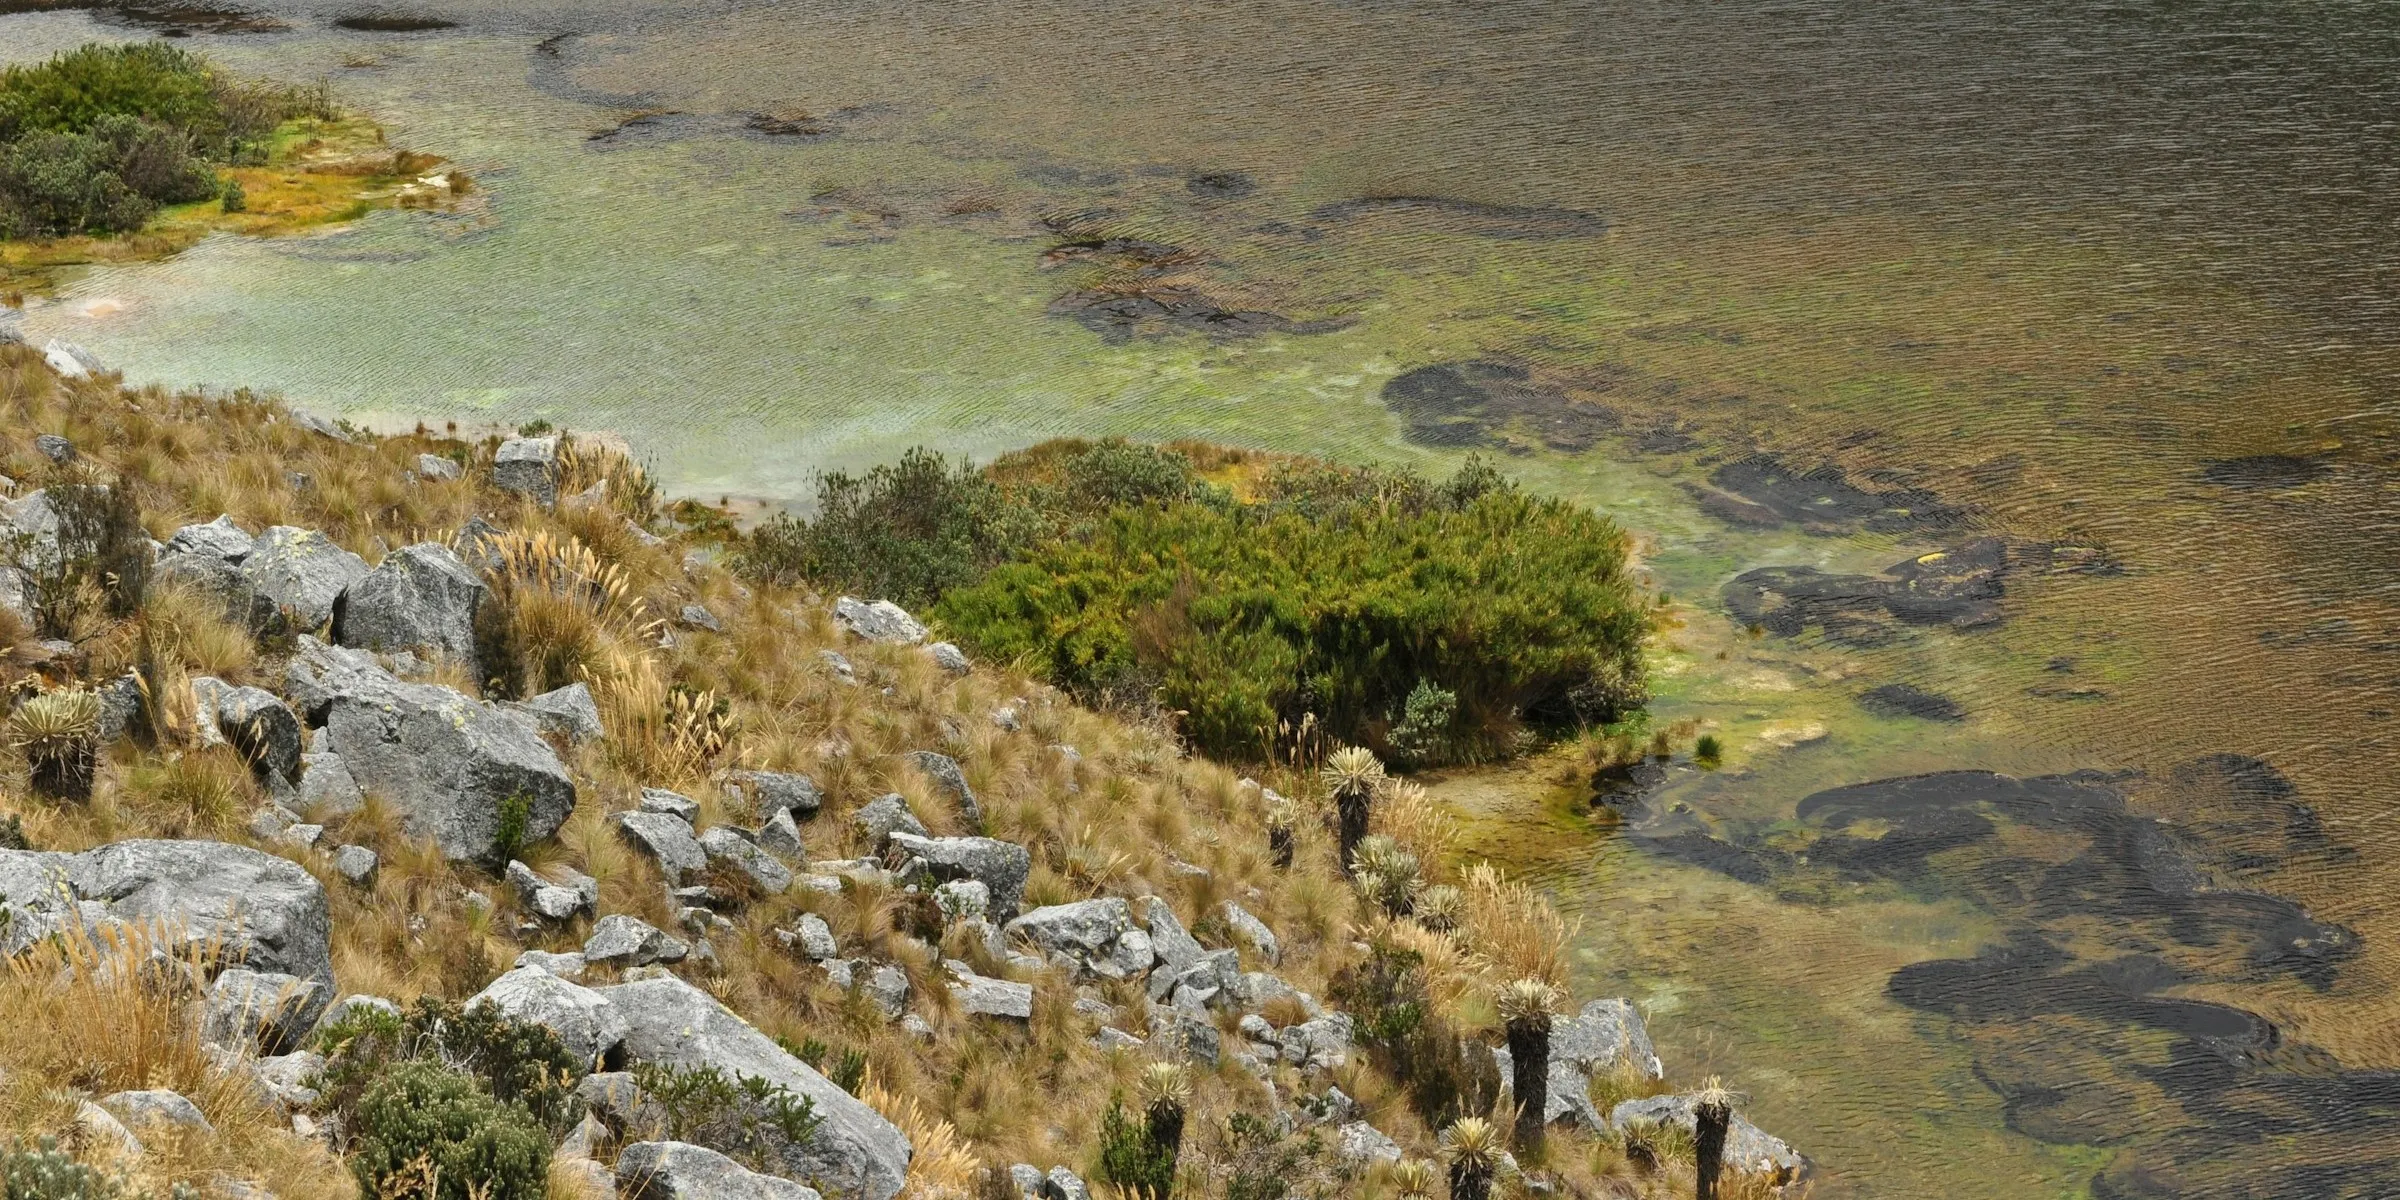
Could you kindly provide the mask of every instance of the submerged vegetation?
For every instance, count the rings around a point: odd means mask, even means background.
[[[1270,760],[1308,738],[1357,743],[1420,766],[1509,756],[1539,733],[1615,722],[1644,699],[1638,652],[1649,614],[1626,566],[1627,539],[1610,521],[1571,504],[1528,496],[1477,459],[1439,484],[1408,473],[1186,447],[1051,443],[1001,460],[980,473],[921,450],[863,477],[825,476],[814,520],[777,516],[752,535],[741,564],[756,579],[807,579],[924,604],[971,650],[1028,666],[1088,704],[1166,714],[1198,749],[1235,759]]]

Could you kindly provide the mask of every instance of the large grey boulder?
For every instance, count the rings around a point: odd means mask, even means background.
[[[232,968],[221,971],[210,987],[203,1010],[202,1038],[213,1045],[266,1055],[279,1055],[295,1050],[315,1027],[332,999],[332,986],[282,973]]]
[[[869,641],[912,644],[921,642],[927,634],[926,628],[902,608],[885,599],[868,603],[848,596],[838,598],[834,609],[835,621],[853,634]]]
[[[719,773],[715,779],[721,789],[749,804],[758,820],[765,821],[776,811],[791,811],[796,819],[805,819],[815,814],[823,804],[823,793],[812,778],[804,774],[784,772],[733,770]]]
[[[1004,933],[1013,938],[1022,938],[1046,954],[1082,964],[1109,957],[1124,934],[1133,929],[1128,903],[1121,897],[1104,897],[1034,909],[1005,922]]]
[[[336,695],[367,695],[382,686],[399,682],[370,653],[330,645],[313,636],[304,634],[297,638],[284,674],[285,694],[310,726],[323,726]]]
[[[977,975],[964,961],[949,959],[943,964],[951,979],[948,989],[962,1011],[970,1015],[987,1016],[1029,1022],[1033,1007],[1033,989],[1031,985]]]
[[[1627,1069],[1638,1078],[1658,1081],[1664,1073],[1639,1013],[1626,999],[1612,998],[1589,1001],[1575,1017],[1553,1019],[1546,1089],[1545,1120],[1554,1123],[1572,1123],[1594,1131],[1604,1129],[1607,1119],[1590,1098],[1589,1083],[1594,1074]],[[1493,1049],[1500,1079],[1513,1079],[1513,1059],[1505,1045]]]
[[[213,1126],[194,1103],[179,1093],[165,1088],[117,1092],[100,1098],[97,1103],[129,1127],[147,1133],[181,1130],[209,1137],[215,1134]]]
[[[342,593],[334,618],[335,641],[342,646],[382,651],[428,648],[475,669],[476,661],[474,618],[490,593],[483,580],[447,547],[437,543],[419,543],[394,551]]]
[[[486,704],[439,685],[404,683],[365,676],[332,697],[325,717],[330,743],[361,787],[392,805],[410,834],[435,841],[447,858],[499,864],[514,847],[500,844],[507,831],[521,844],[547,839],[564,823],[575,805],[575,785],[553,750],[525,716]]]
[[[1144,914],[1149,939],[1158,960],[1163,964],[1160,968],[1161,974],[1175,974],[1183,972],[1202,959],[1208,953],[1185,928],[1166,901],[1155,895],[1144,901]]]
[[[1788,1180],[1806,1171],[1806,1159],[1779,1138],[1766,1134],[1736,1112],[1729,1123],[1723,1162],[1728,1169],[1745,1173],[1771,1175]],[[1696,1093],[1627,1099],[1614,1106],[1609,1115],[1610,1125],[1620,1129],[1631,1123],[1649,1122],[1678,1125],[1688,1134],[1696,1130]]]
[[[172,548],[161,556],[151,570],[151,587],[175,586],[212,600],[227,620],[253,632],[272,630],[279,616],[274,601],[259,592],[240,566],[242,559],[225,557],[201,550],[176,550]]]
[[[733,829],[721,826],[707,830],[698,836],[697,843],[711,863],[724,865],[736,871],[764,895],[777,895],[788,889],[793,881],[792,871],[752,841]]]
[[[996,839],[977,837],[928,838],[906,833],[892,833],[888,843],[894,848],[923,862],[936,881],[972,879],[983,883],[989,891],[992,916],[1004,921],[1016,914],[1030,869],[1030,853],[1022,846]]]
[[[558,1035],[569,1051],[587,1064],[599,1064],[625,1039],[626,1022],[605,997],[540,967],[528,965],[509,970],[468,1001],[467,1008],[484,1003],[513,1018],[538,1024]]]
[[[983,817],[978,800],[968,783],[959,762],[949,756],[930,751],[911,751],[905,757],[907,761],[926,776],[937,788],[951,796],[970,826],[981,829]]]
[[[202,950],[259,971],[287,974],[329,985],[333,982],[327,897],[321,884],[297,863],[245,847],[209,841],[131,840],[77,853],[0,850],[0,910],[9,918],[0,924],[0,950],[12,954],[43,935],[116,923],[150,929],[153,948],[180,957]]]
[[[588,963],[620,968],[681,961],[690,951],[684,942],[631,915],[619,913],[599,918],[581,950],[581,957]]]
[[[599,710],[587,684],[580,681],[533,697],[516,706],[532,715],[538,729],[546,735],[563,738],[571,746],[601,739],[606,733]]]
[[[852,823],[865,836],[869,851],[879,853],[891,835],[904,832],[919,837],[930,837],[930,832],[914,814],[904,797],[897,793],[887,793],[862,806],[852,816]]]
[[[317,532],[288,526],[275,526],[258,537],[252,552],[241,561],[239,568],[254,590],[275,606],[291,629],[306,632],[321,629],[332,620],[336,603],[345,590],[369,572],[364,560]]]
[[[199,554],[238,563],[255,549],[255,538],[233,522],[229,515],[223,514],[209,523],[185,525],[174,532],[163,546],[161,557],[183,554]]]
[[[255,770],[295,784],[299,779],[304,740],[299,719],[279,697],[256,687],[231,687],[207,676],[192,679],[199,719],[212,721],[220,736],[239,751]]]
[[[705,993],[675,977],[662,977],[597,989],[629,1022],[624,1047],[630,1062],[712,1067],[728,1077],[753,1077],[812,1101],[823,1125],[806,1145],[774,1145],[773,1156],[786,1175],[807,1180],[831,1196],[889,1200],[904,1185],[913,1147],[895,1125],[789,1053]]]
[[[653,859],[670,887],[681,885],[687,876],[705,869],[709,860],[688,823],[680,817],[668,813],[636,810],[613,813],[608,819],[625,839]]]
[[[492,482],[500,489],[524,495],[546,508],[556,502],[558,483],[558,436],[550,435],[538,437],[520,437],[507,439],[496,452],[492,470]]]
[[[698,1145],[667,1140],[632,1143],[621,1150],[615,1167],[622,1200],[822,1200],[818,1191],[786,1179],[750,1171],[727,1156]]]

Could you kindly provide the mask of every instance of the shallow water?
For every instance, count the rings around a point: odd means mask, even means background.
[[[1717,732],[1728,760],[1595,809],[1586,773],[1563,757],[1447,781],[1486,849],[1539,876],[1583,917],[1584,987],[1640,1000],[1678,1078],[1720,1070],[1841,1196],[2368,1196],[2400,1193],[2395,909],[2393,459],[2400,309],[2400,28],[2375,4],[1267,3],[1214,12],[1153,3],[879,4],[797,6],[452,4],[445,31],[340,30],[349,8],[275,5],[287,31],[197,39],[236,68],[333,82],[410,144],[456,158],[484,185],[485,205],[457,217],[387,212],[322,240],[208,243],[170,263],[91,272],[24,317],[30,334],[81,340],[140,380],[276,387],[304,406],[396,419],[551,420],[626,432],[679,492],[795,498],[817,467],[879,459],[918,442],[983,455],[1061,433],[1187,436],[1435,467],[1484,446],[1532,485],[1592,502],[1633,528],[1678,620],[1656,653],[1658,716]],[[1960,782],[1937,803],[1807,798],[1865,780],[1962,769],[2111,778],[2030,789],[2091,800],[2067,810]],[[0,52],[13,59],[131,30],[74,13],[0,18]],[[1894,565],[1986,535],[2007,540],[1996,583],[1951,559],[1896,577]],[[1896,683],[1950,701],[1956,721],[1860,700]],[[1771,565],[1847,577],[1747,576]]]

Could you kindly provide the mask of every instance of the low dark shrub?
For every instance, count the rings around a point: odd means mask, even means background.
[[[579,1060],[547,1027],[510,1018],[489,1004],[465,1008],[453,1002],[423,996],[401,1015],[363,1008],[318,1032],[319,1049],[327,1056],[320,1089],[326,1109],[339,1115],[350,1111],[379,1078],[402,1063],[434,1060],[471,1076],[495,1099],[523,1110],[530,1119],[556,1133],[570,1129],[582,1113],[572,1085],[595,1066]]]
[[[664,1112],[667,1138],[708,1146],[741,1160],[758,1170],[770,1170],[782,1146],[809,1143],[823,1124],[812,1099],[759,1077],[726,1074],[707,1065],[642,1064],[633,1071],[640,1091]]]
[[[1177,1148],[1160,1145],[1152,1136],[1147,1122],[1128,1115],[1120,1099],[1113,1099],[1102,1120],[1100,1177],[1129,1196],[1162,1200],[1171,1195],[1177,1162]]]

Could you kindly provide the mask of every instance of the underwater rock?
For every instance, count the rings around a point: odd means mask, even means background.
[[[1953,699],[1905,683],[1877,686],[1858,696],[1859,706],[1876,715],[1895,718],[1908,717],[1941,722],[1958,722],[1964,720],[1965,712]]]
[[[2295,487],[2323,479],[2331,474],[2331,466],[2321,458],[2276,454],[2266,454],[2207,462],[2199,474],[2203,481],[2221,486],[2240,489],[2281,489]]]
[[[1774,455],[1760,454],[1725,463],[1710,474],[1710,488],[1690,488],[1704,511],[1735,527],[1764,528],[1797,525],[1811,533],[1847,533],[1861,528],[1878,532],[1935,532],[1957,528],[1965,521],[1965,510],[1942,502],[1934,493],[1919,488],[1874,492],[1854,484],[1842,469],[1830,465],[1797,471]]]
[[[1553,240],[1602,236],[1608,229],[1606,220],[1594,214],[1560,207],[1497,205],[1429,195],[1387,195],[1356,198],[1324,204],[1309,214],[1312,219],[1325,222],[1348,222],[1370,217],[1413,217],[1428,221],[1447,231],[1497,240]]]
[[[1778,636],[1795,637],[1814,625],[1832,642],[1859,647],[1885,646],[1906,636],[1906,626],[1944,626],[1963,630],[1999,623],[2005,579],[2012,575],[2115,573],[2114,561],[2097,548],[2039,543],[2010,543],[1998,538],[1983,538],[1900,562],[1876,576],[1828,574],[1806,566],[1764,566],[1744,573],[1722,587],[1721,598],[1734,621]]]

